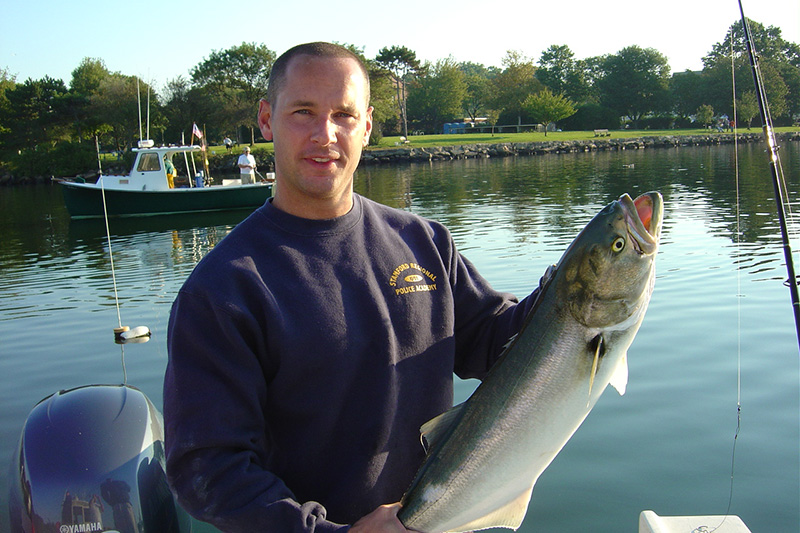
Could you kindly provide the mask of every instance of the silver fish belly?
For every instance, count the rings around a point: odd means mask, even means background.
[[[653,289],[655,274],[655,262],[663,217],[663,205],[660,193],[650,192],[632,200],[626,193],[599,212],[572,242],[556,265],[550,267],[542,279],[538,298],[525,323],[469,400],[423,425],[421,431],[428,446],[427,457],[402,500],[399,518],[407,528],[427,533],[472,531],[496,527],[517,529],[524,518],[535,482],[577,429],[610,382],[622,394],[627,383],[627,351],[643,319]]]

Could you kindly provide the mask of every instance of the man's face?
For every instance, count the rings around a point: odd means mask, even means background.
[[[372,110],[368,105],[364,75],[354,59],[332,59],[301,55],[292,59],[287,68],[285,80],[273,103],[260,102],[258,122],[265,139],[274,141],[276,178],[277,182],[274,204],[281,209],[304,218],[332,218],[346,213],[352,207],[352,181],[363,148],[368,142],[372,126]]]

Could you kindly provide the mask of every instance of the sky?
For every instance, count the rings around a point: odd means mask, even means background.
[[[246,42],[259,42],[278,54],[299,43],[322,40],[356,45],[371,59],[384,47],[399,45],[412,49],[420,60],[433,62],[446,57],[500,67],[506,52],[513,49],[536,61],[550,45],[567,45],[578,59],[618,52],[630,44],[657,50],[667,57],[673,72],[702,69],[702,57],[726,37],[729,27],[740,18],[737,0],[671,0],[657,3],[638,0],[501,0],[434,0],[370,1],[274,0],[246,3],[204,0],[129,1],[89,0],[68,3],[61,0],[0,0],[0,66],[20,82],[49,76],[70,83],[71,73],[85,57],[102,59],[110,71],[139,76],[160,90],[179,75],[189,79],[191,69],[213,53]],[[783,39],[800,44],[800,0],[742,0],[746,16],[764,25],[781,27]]]

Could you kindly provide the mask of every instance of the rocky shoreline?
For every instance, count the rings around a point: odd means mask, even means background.
[[[735,143],[734,133],[710,133],[706,135],[681,135],[616,138],[607,137],[585,140],[528,142],[522,143],[480,143],[426,148],[407,146],[402,146],[386,149],[371,149],[363,151],[361,165],[396,164],[452,160],[459,159],[543,155],[552,154],[649,149],[654,148],[674,148],[690,146],[709,146]],[[7,175],[0,175],[0,187],[5,186],[38,185],[52,183],[50,176],[25,177]],[[211,174],[231,172],[232,165],[228,158],[210,158]],[[738,134],[738,141],[743,143],[764,142],[761,130]],[[777,142],[800,141],[800,132],[776,133]],[[89,180],[96,179],[98,171],[89,171],[83,177]],[[270,168],[272,161],[259,161],[259,168]]]
[[[636,150],[650,148],[671,148],[691,146],[709,146],[735,143],[734,133],[726,134],[718,134],[682,136],[681,135],[626,138],[602,138],[586,140],[530,142],[524,143],[485,143],[429,148],[401,147],[386,149],[365,151],[362,157],[362,164],[386,164],[476,158],[520,156],[626,150]],[[738,141],[743,143],[764,142],[763,133],[749,132],[738,135]],[[778,142],[800,141],[800,132],[776,133]]]

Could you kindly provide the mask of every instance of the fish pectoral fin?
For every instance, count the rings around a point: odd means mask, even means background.
[[[624,395],[626,390],[628,379],[628,373],[627,354],[623,354],[616,368],[613,373],[609,382],[619,393],[620,395]]]
[[[421,441],[426,453],[441,440],[460,415],[464,404],[462,403],[435,417],[424,424],[420,427]]]
[[[502,507],[470,522],[449,530],[448,533],[467,532],[499,527],[508,528],[515,530],[519,528],[526,514],[533,488],[533,484],[531,487],[524,491],[516,498]]]

